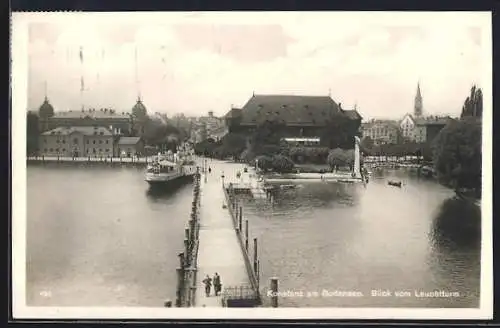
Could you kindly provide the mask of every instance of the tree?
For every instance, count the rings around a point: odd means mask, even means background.
[[[39,116],[34,112],[28,111],[27,116],[27,154],[33,154],[37,152],[38,148],[39,134],[40,134],[39,129]]]
[[[465,117],[460,120],[451,122],[441,130],[433,143],[433,160],[439,181],[446,185],[459,189],[463,188],[477,191],[479,193],[481,189],[482,156],[482,129],[481,120],[475,117]]]
[[[366,136],[366,137],[362,139],[360,146],[365,149],[368,150],[372,149],[374,145],[374,141],[370,136]]]
[[[359,121],[349,119],[347,116],[338,114],[334,116],[326,122],[326,126],[322,130],[320,134],[322,145],[332,149],[337,147],[345,149],[348,149],[352,147],[354,142],[354,136],[358,135],[359,131]]]
[[[283,129],[285,128],[285,124],[280,122],[274,121],[266,121],[261,124],[259,124],[250,139],[251,148],[253,152],[257,154],[261,154],[266,153],[264,147],[266,145],[272,145],[279,146],[281,141],[282,133]]]
[[[474,85],[471,89],[471,93],[469,97],[467,97],[465,101],[462,109],[461,118],[472,116],[473,117],[477,117],[481,118],[483,109],[483,101],[482,90]]]
[[[333,169],[333,168],[346,165],[347,159],[344,151],[340,148],[336,148],[332,150],[331,150],[328,155],[327,160],[328,165]]]
[[[281,155],[276,155],[272,157],[272,168],[275,172],[282,173],[288,173],[293,171],[294,167],[294,162],[288,157]]]
[[[273,162],[272,157],[264,155],[260,155],[255,158],[258,168],[259,168],[264,171],[267,171],[273,168]]]

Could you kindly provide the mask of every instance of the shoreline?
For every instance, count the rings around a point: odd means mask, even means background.
[[[148,163],[154,161],[150,158],[144,157],[140,158],[126,157],[119,158],[121,157],[108,158],[104,157],[73,157],[42,157],[39,156],[35,157],[26,157],[26,164],[38,164],[42,165],[49,164],[69,164],[81,166],[84,165],[91,165],[95,164],[99,165],[118,166],[131,166],[146,167]]]

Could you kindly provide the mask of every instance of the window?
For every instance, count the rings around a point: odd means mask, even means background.
[[[75,138],[74,137],[73,142],[75,145],[78,144],[78,140],[79,139]],[[87,142],[88,144],[88,139]]]
[[[109,149],[104,150],[107,152],[109,152]]]
[[[93,144],[96,144],[96,140],[93,140]]]
[[[59,148],[56,148],[56,152],[59,152]]]
[[[57,139],[56,142],[57,143],[59,143],[61,141]]]
[[[47,143],[47,139],[45,138],[43,139],[44,143]]]
[[[109,144],[109,140],[106,140],[106,144]]]
[[[64,148],[63,147],[62,152],[65,152],[67,150]]]
[[[44,151],[47,152],[47,148],[44,148]]]
[[[64,140],[63,138],[62,143],[65,144],[66,142],[65,138]]]
[[[96,149],[94,147],[93,149],[93,153],[96,153]]]
[[[51,149],[48,151],[53,152],[53,148],[49,148]]]
[[[102,150],[103,149],[99,148],[99,152],[102,152]]]
[[[102,144],[102,140],[99,140],[99,144]]]
[[[101,136],[104,135],[104,132],[101,131],[100,134]]]

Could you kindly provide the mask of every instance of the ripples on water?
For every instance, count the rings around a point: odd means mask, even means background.
[[[49,165],[45,167],[29,166],[27,172],[27,305],[88,306],[161,306],[166,298],[174,299],[176,283],[175,269],[178,264],[177,253],[182,250],[183,229],[189,217],[192,189],[189,185],[179,188],[175,191],[149,191],[142,169],[126,168],[80,168]]]
[[[338,297],[297,297],[280,299],[280,306],[318,306],[465,307],[477,307],[479,298],[480,238],[480,211],[478,207],[454,198],[451,191],[429,180],[418,180],[402,170],[376,174],[365,189],[362,185],[328,184],[305,184],[292,191],[281,192],[272,204],[255,201],[248,197],[244,199],[244,216],[249,219],[251,235],[259,238],[259,243],[262,289],[266,292],[270,277],[278,276],[281,291],[319,291],[326,290],[361,291],[365,296],[360,298]],[[415,289],[427,291],[440,290],[460,293],[460,298],[394,298],[369,297],[372,289],[407,290],[413,294]],[[403,182],[403,188],[398,188],[386,185],[389,178],[400,178]],[[265,297],[266,306],[270,304]]]

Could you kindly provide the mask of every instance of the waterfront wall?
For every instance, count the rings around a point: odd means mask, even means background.
[[[249,243],[250,243],[249,236],[249,224],[248,220],[243,221],[243,208],[239,205],[234,191],[231,187],[227,188],[223,186],[223,190],[229,212],[231,216],[237,237],[243,256],[248,275],[252,288],[259,303],[261,303],[260,290],[259,291],[260,269],[260,262],[258,258],[258,239],[253,237],[253,255],[251,258]]]
[[[193,177],[193,197],[191,214],[184,232],[184,237],[183,252],[179,253],[179,267],[176,269],[177,273],[177,286],[175,307],[190,307],[195,306],[196,285],[197,277],[197,257],[199,244],[200,214],[199,216],[200,200],[200,176],[199,170],[197,167],[197,172]]]
[[[51,157],[45,156],[36,156],[32,157],[27,157],[27,164],[47,164],[51,163],[60,164],[65,164],[81,166],[86,165],[96,165],[121,166],[146,167],[148,163],[152,162],[152,159],[145,157],[71,157],[55,156]]]

